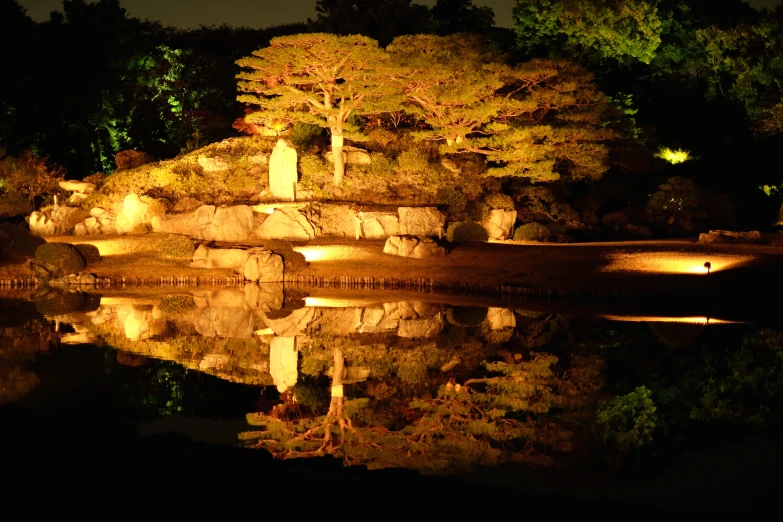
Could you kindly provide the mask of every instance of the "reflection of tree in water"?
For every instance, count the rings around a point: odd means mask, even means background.
[[[13,402],[30,393],[37,385],[39,381],[37,376],[24,367],[39,354],[48,351],[52,344],[58,337],[54,324],[40,320],[31,320],[19,325],[0,328],[0,404],[5,404]]]
[[[345,353],[342,347],[334,346],[331,350],[331,396],[327,413],[289,416],[280,407],[269,414],[258,413],[248,415],[248,422],[263,429],[243,434],[244,439],[257,439],[252,445],[264,448],[281,458],[308,457],[328,454],[337,456],[349,464],[362,464],[372,468],[405,467],[435,473],[446,472],[509,461],[549,464],[553,453],[571,452],[574,439],[572,424],[575,418],[558,413],[576,411],[585,406],[594,392],[601,387],[600,362],[596,359],[580,359],[581,366],[557,375],[558,358],[550,354],[531,354],[515,363],[493,362],[471,370],[480,374],[459,384],[453,375],[438,386],[436,393],[421,393],[411,398],[406,395],[406,386],[396,387],[409,372],[403,368],[411,362],[404,353],[399,359],[395,375],[393,361],[385,366],[390,369],[383,380],[357,383],[349,398],[344,397],[347,384],[343,377],[352,374],[345,366]],[[377,359],[387,359],[392,351],[380,349]],[[435,343],[423,345],[424,351],[436,350]],[[372,358],[364,352],[364,363]]]

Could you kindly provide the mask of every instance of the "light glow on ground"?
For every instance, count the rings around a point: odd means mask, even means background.
[[[330,308],[358,308],[367,306],[376,303],[378,300],[368,299],[346,298],[335,298],[313,297],[305,297],[305,306],[309,307]]]
[[[361,248],[346,246],[303,246],[299,247],[294,247],[295,251],[303,254],[307,262],[320,261],[345,260],[356,260],[364,258],[372,258],[374,254],[362,250]]]
[[[639,252],[626,254],[620,253],[607,255],[608,264],[600,269],[604,272],[636,272],[666,274],[683,274],[708,275],[708,270],[704,263],[710,263],[709,273],[743,266],[748,264],[754,260],[754,256],[718,254],[692,253],[660,253],[656,252],[644,253]]]
[[[604,314],[598,316],[604,320],[627,322],[662,322],[673,323],[696,324],[732,324],[741,323],[741,321],[733,321],[714,318],[710,318],[705,316],[681,317],[640,316],[623,316]]]

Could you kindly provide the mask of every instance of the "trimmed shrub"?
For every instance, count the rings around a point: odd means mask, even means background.
[[[263,248],[271,251],[282,256],[283,258],[285,270],[289,272],[296,272],[308,266],[308,264],[303,254],[294,251],[292,243],[288,241],[280,239],[268,239],[264,241]]]
[[[193,241],[189,238],[185,236],[176,234],[169,234],[160,241],[159,248],[164,257],[178,259],[191,258],[196,250]]]
[[[45,243],[37,248],[35,258],[38,263],[52,269],[59,275],[66,275],[78,273],[85,268],[85,260],[74,246],[66,243]]]
[[[546,227],[538,223],[528,223],[518,227],[514,234],[514,240],[523,241],[531,241],[542,242],[547,240],[550,238],[551,234],[550,230]]]
[[[488,234],[482,225],[476,222],[469,221],[453,223],[449,225],[446,235],[449,242],[460,244],[471,244],[485,242],[489,239]]]
[[[484,204],[491,209],[495,209],[514,210],[514,203],[513,199],[509,196],[505,194],[499,193],[491,193],[486,196],[484,200]]]
[[[308,187],[318,186],[331,181],[331,171],[325,161],[315,154],[304,154],[299,157],[299,170],[301,174],[300,180],[303,186]]]
[[[101,187],[106,180],[106,176],[102,173],[98,172],[100,173],[95,173],[86,177],[81,181],[89,183],[96,185],[96,189]]]

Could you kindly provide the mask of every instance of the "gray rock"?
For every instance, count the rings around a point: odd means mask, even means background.
[[[115,224],[118,235],[137,233],[141,231],[140,225],[145,225],[150,223],[151,217],[149,214],[149,205],[142,201],[136,193],[130,193],[125,198],[122,204],[122,207],[117,216]]]
[[[429,238],[421,238],[409,235],[396,235],[389,237],[385,245],[383,252],[389,254],[405,257],[418,258],[443,257],[446,253],[445,249]]]
[[[282,257],[269,251],[262,251],[250,255],[245,263],[243,270],[244,278],[247,280],[262,283],[274,283],[283,281],[283,275],[284,263]]]
[[[226,162],[220,159],[216,158],[199,157],[198,162],[204,171],[205,172],[220,172],[228,170],[229,166]]]
[[[359,230],[361,238],[372,239],[386,238],[393,235],[398,235],[400,232],[400,222],[397,214],[385,212],[360,212],[356,215],[359,222]]]
[[[442,237],[444,232],[445,216],[434,207],[401,207],[398,209],[400,226],[399,233],[404,235],[427,236],[435,236]]]
[[[79,223],[89,216],[89,212],[81,208],[73,207],[60,206],[44,212],[33,212],[30,216],[29,221],[30,231],[32,235],[43,236],[64,235],[69,233]]]

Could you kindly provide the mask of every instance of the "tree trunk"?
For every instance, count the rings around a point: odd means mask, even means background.
[[[335,186],[340,186],[342,182],[344,173],[343,150],[343,144],[344,140],[340,130],[335,129],[331,129],[332,137],[331,136],[332,156],[334,167],[334,179],[333,181]]]

